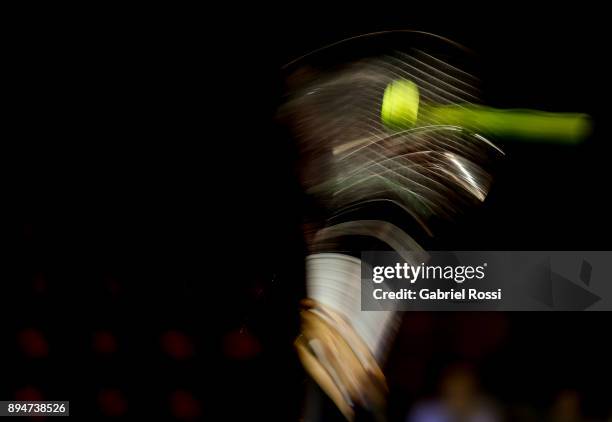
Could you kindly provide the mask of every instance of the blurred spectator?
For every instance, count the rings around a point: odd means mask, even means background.
[[[458,366],[450,369],[443,378],[441,384],[441,397],[433,401],[420,404],[418,403],[406,420],[410,422],[452,422],[456,421],[475,422],[496,422],[501,420],[494,409],[481,394],[478,388],[478,383],[474,373],[468,366]]]
[[[551,407],[549,420],[552,422],[580,422],[585,421],[581,409],[580,396],[578,392],[573,390],[565,390],[558,393]]]

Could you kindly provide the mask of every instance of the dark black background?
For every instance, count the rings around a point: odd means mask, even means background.
[[[446,36],[472,49],[479,58],[484,101],[493,106],[586,112],[593,116],[596,131],[588,141],[577,147],[524,144],[506,144],[507,158],[497,168],[496,183],[484,206],[438,238],[440,249],[571,250],[610,249],[609,161],[607,26],[598,19],[602,12],[581,7],[534,10],[533,6],[500,3],[482,10],[439,7],[428,10],[380,4],[334,10],[304,5],[254,11],[238,7],[232,12],[122,11],[64,11],[58,17],[36,9],[21,15],[7,37],[5,65],[12,75],[4,81],[11,92],[5,136],[5,206],[17,212],[7,220],[16,230],[8,267],[16,263],[17,276],[9,276],[2,298],[3,350],[6,371],[0,379],[1,396],[11,400],[20,389],[33,386],[45,399],[70,399],[74,414],[102,415],[101,391],[118,391],[127,403],[127,413],[172,417],[168,398],[178,389],[196,397],[201,417],[218,409],[231,416],[288,418],[298,413],[303,376],[290,348],[297,329],[297,302],[303,293],[301,221],[304,202],[295,177],[295,153],[289,139],[275,127],[273,116],[281,92],[280,65],[316,47],[356,34],[388,29],[418,29]],[[598,386],[610,380],[609,346],[605,342],[608,314],[520,314],[503,315],[504,341],[494,353],[476,356],[489,390],[507,402],[527,402],[544,408],[558,387],[565,384],[584,392],[591,414],[606,412],[606,390]],[[425,366],[432,376],[450,360],[462,359],[460,347],[447,349],[454,325],[466,316],[445,314],[433,316],[436,340],[428,346]],[[434,381],[423,382],[422,390],[412,391],[400,380],[411,375],[401,363],[401,351],[421,347],[404,340],[388,369],[398,386],[392,396],[396,417],[415,399],[430,392]],[[158,339],[166,330],[179,330],[189,338],[196,352],[190,359],[173,359],[165,355]],[[254,356],[239,360],[228,354],[229,334],[246,327],[260,347]],[[17,340],[25,328],[40,330],[50,348],[45,358],[29,358]],[[118,341],[118,352],[109,358],[92,352],[91,335],[100,329],[112,332]],[[33,293],[32,282],[42,276],[47,287],[42,294]],[[495,326],[483,329],[482,336],[495,336]],[[109,291],[109,279],[119,284],[119,293]]]

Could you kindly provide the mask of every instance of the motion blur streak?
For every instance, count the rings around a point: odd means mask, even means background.
[[[491,184],[491,177],[483,166],[496,156],[500,155],[500,150],[485,138],[460,127],[441,124],[432,115],[419,117],[419,127],[394,133],[382,124],[380,114],[385,89],[391,82],[400,78],[417,82],[422,102],[441,104],[463,104],[476,98],[477,92],[474,78],[441,60],[415,49],[412,55],[401,53],[366,59],[312,76],[305,77],[302,86],[293,92],[281,111],[281,117],[289,122],[301,146],[303,161],[303,182],[308,192],[316,198],[333,214],[351,206],[371,200],[390,200],[396,202],[428,231],[427,220],[433,215],[452,218],[463,205],[484,200]]]

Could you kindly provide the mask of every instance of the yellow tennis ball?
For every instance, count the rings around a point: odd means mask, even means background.
[[[392,82],[388,84],[384,92],[381,110],[381,119],[384,125],[393,130],[397,130],[408,129],[414,126],[417,120],[419,105],[419,91],[417,85],[411,81],[404,79],[400,79]]]

